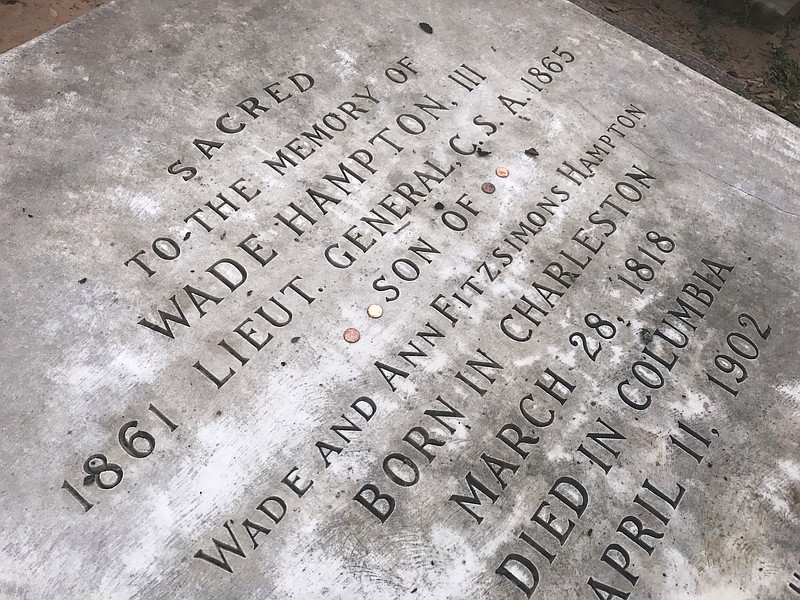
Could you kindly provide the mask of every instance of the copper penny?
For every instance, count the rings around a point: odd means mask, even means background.
[[[505,178],[509,176],[509,171],[507,168],[503,167],[498,167],[496,170],[496,175],[502,178]]]
[[[496,189],[494,185],[490,182],[486,182],[482,184],[481,188],[483,192],[487,194],[491,194],[495,192]]]
[[[349,328],[344,331],[343,338],[349,343],[354,343],[358,342],[360,338],[360,334],[358,330],[354,328]]]
[[[376,319],[381,317],[383,313],[383,309],[380,305],[376,304],[372,304],[367,307],[367,312],[370,317]]]

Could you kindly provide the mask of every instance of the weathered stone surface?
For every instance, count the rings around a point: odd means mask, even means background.
[[[433,7],[429,2],[225,3],[138,0],[112,4],[0,58],[2,237],[2,476],[0,480],[0,594],[5,598],[421,598],[526,598],[788,599],[800,597],[800,420],[798,130],[564,1],[476,2]],[[367,489],[392,496],[372,511]],[[290,222],[292,203],[309,215]],[[342,338],[349,327],[360,332],[355,344]],[[366,314],[371,303],[384,308],[379,319]]]
[[[754,23],[766,30],[770,32],[776,32],[786,25],[789,20],[800,14],[800,3],[796,0],[761,0],[754,3],[750,10],[750,14]]]

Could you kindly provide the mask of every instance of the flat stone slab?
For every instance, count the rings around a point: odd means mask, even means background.
[[[2,401],[0,595],[5,598],[553,599],[800,599],[800,309],[798,165],[800,142],[797,129],[565,1],[462,3],[435,7],[428,2],[228,3],[131,0],[112,4],[0,57],[2,289],[0,300]]]

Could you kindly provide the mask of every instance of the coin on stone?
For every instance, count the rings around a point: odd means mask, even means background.
[[[498,167],[496,170],[496,175],[502,178],[505,178],[509,176],[509,171],[507,168],[503,167]]]
[[[484,193],[490,194],[494,193],[496,189],[494,185],[490,182],[486,182],[482,184],[481,188]]]
[[[380,305],[376,304],[372,304],[367,307],[367,312],[370,317],[376,319],[381,317],[383,313],[383,309]]]
[[[360,334],[358,330],[354,328],[349,328],[344,331],[343,338],[349,343],[354,343],[358,342],[360,338]]]

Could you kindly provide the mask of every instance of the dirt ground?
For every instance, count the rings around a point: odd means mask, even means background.
[[[745,95],[755,102],[800,126],[800,19],[795,19],[779,32],[770,34],[747,23],[747,14],[725,13],[715,8],[710,0],[593,0],[596,4],[687,52],[710,63],[746,84]]]
[[[103,0],[0,0],[0,54],[55,27],[63,24],[85,13],[103,3]]]
[[[800,20],[795,20],[778,33],[769,34],[749,24],[746,14],[728,14],[715,9],[710,0],[592,0],[605,9],[646,30],[686,52],[702,58],[746,84],[745,96],[800,126]],[[104,0],[0,0],[0,53],[80,15],[101,4]]]

